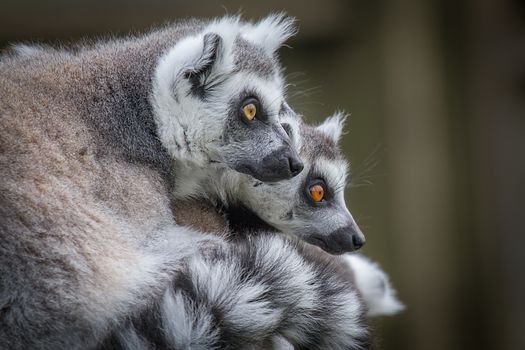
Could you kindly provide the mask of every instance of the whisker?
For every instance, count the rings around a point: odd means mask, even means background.
[[[352,188],[367,186],[373,184],[370,179],[376,178],[385,174],[370,174],[370,172],[378,166],[381,162],[379,155],[384,149],[380,143],[357,167],[355,167],[350,175],[349,180],[347,187]]]

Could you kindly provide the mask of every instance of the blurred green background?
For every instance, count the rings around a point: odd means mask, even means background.
[[[525,349],[525,232],[524,228],[525,168],[525,3],[517,0],[418,1],[414,0],[232,1],[93,0],[89,1],[1,1],[0,5],[0,46],[22,41],[66,42],[88,36],[121,35],[185,17],[211,17],[241,11],[246,19],[258,18],[270,12],[283,10],[296,17],[300,32],[280,53],[291,83],[290,100],[292,106],[312,121],[319,121],[337,109],[343,109],[350,114],[343,146],[353,166],[354,186],[347,191],[348,204],[369,240],[363,252],[380,263],[389,274],[407,308],[402,315],[373,321],[379,349]]]

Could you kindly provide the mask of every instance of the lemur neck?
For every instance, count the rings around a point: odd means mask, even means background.
[[[234,236],[242,237],[248,234],[255,234],[265,232],[276,232],[278,230],[266,222],[240,200],[244,196],[240,192],[240,181],[239,174],[228,168],[221,168],[221,170],[216,172],[215,177],[212,173],[209,178],[210,180],[207,191],[213,194],[212,200],[219,212],[223,214],[229,225],[229,229]]]
[[[237,173],[223,165],[210,165],[206,167],[202,167],[192,162],[179,160],[174,162],[174,200],[183,200],[189,198],[196,198],[197,200],[209,203],[216,208],[218,212],[224,216],[228,223],[228,228],[231,234],[240,237],[250,234],[254,234],[264,232],[274,232],[279,231],[264,221],[248,207],[238,200],[242,197],[239,191],[239,178]]]

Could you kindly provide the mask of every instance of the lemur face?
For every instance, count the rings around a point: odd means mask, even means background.
[[[162,59],[157,67],[152,98],[159,134],[164,145],[175,159],[192,161],[202,166],[221,164],[262,181],[275,181],[292,178],[301,172],[304,166],[279,120],[279,116],[286,105],[281,70],[274,51],[292,33],[291,20],[278,16],[268,18],[255,25],[240,24],[236,18],[211,23],[200,34],[180,40]]]
[[[346,206],[344,198],[348,165],[338,148],[337,143],[342,131],[344,118],[340,115],[335,115],[316,128],[302,123],[284,122],[286,128],[296,143],[306,167],[301,174],[291,180],[270,184],[258,182],[246,178],[242,181],[242,201],[262,219],[282,232],[298,236],[308,242],[318,246],[331,254],[339,254],[359,249],[365,242],[364,237]]]

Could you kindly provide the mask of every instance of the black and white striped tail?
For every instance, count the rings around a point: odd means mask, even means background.
[[[363,321],[365,309],[345,269],[341,267],[337,259],[318,252],[299,242],[292,242],[275,235],[253,237],[227,246],[212,246],[187,261],[186,270],[181,272],[170,287],[155,305],[127,322],[125,327],[111,336],[104,348],[143,349],[255,349],[267,348],[268,344],[285,344],[278,340],[281,336],[298,349],[368,349],[368,333]]]

